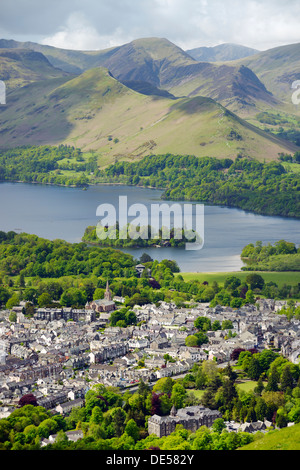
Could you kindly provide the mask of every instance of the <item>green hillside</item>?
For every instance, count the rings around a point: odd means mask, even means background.
[[[254,451],[252,450],[267,450],[271,451],[282,450],[300,450],[300,424],[295,424],[293,426],[279,430],[271,431],[261,438],[249,444],[236,450]]]
[[[8,148],[23,145],[57,144],[61,143],[72,145],[85,151],[96,150],[107,163],[122,159],[138,158],[151,153],[191,154],[198,156],[228,157],[235,158],[239,154],[267,161],[277,159],[279,152],[294,152],[297,148],[287,142],[268,135],[234,115],[210,98],[201,97],[174,99],[155,96],[149,96],[133,91],[112,77],[109,71],[103,68],[94,68],[72,79],[68,77],[33,83],[12,92],[7,97],[7,106],[0,109],[1,137],[1,148]]]
[[[142,38],[117,47],[98,51],[72,51],[31,43],[22,43],[14,41],[0,40],[0,47],[25,48],[43,53],[54,66],[71,73],[79,73],[98,66],[107,68],[113,75],[117,79],[123,83],[134,82],[148,83],[152,86],[165,90],[178,97],[187,96],[205,96],[216,100],[241,116],[271,107],[278,108],[279,104],[276,95],[273,96],[252,70],[239,64],[198,62],[186,52],[165,38]],[[228,57],[225,51],[235,58],[234,51],[241,46],[225,45],[225,49],[220,47],[223,51],[223,57]]]

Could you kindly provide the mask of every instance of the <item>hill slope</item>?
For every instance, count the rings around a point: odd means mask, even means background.
[[[279,106],[278,100],[266,88],[252,71],[245,67],[231,63],[217,64],[197,61],[176,45],[164,38],[145,38],[136,40],[118,47],[99,51],[71,51],[30,43],[20,43],[13,41],[0,40],[0,46],[4,47],[27,48],[43,53],[52,64],[69,72],[80,73],[94,67],[102,66],[110,70],[114,77],[124,83],[134,82],[137,86],[138,82],[148,83],[152,86],[165,90],[176,96],[204,96],[215,99],[225,106],[241,115],[246,112],[256,112],[266,107]]]
[[[293,426],[279,430],[269,432],[265,436],[258,440],[254,441],[254,442],[243,447],[238,449],[242,451],[244,450],[248,451],[257,450],[300,450],[300,424],[295,424]]]
[[[6,107],[0,107],[1,141],[1,148],[9,148],[20,145],[57,144],[63,143],[76,146],[85,151],[93,149],[101,153],[103,160],[110,162],[119,159],[137,158],[152,153],[192,154],[198,156],[235,157],[239,154],[255,158],[270,160],[277,158],[280,151],[295,151],[295,147],[286,142],[271,136],[250,125],[211,99],[202,97],[171,99],[167,97],[147,96],[129,89],[114,78],[106,68],[94,68],[74,78],[64,77],[30,84],[8,94]]]
[[[234,65],[243,65],[250,68],[259,78],[270,91],[283,102],[290,111],[299,114],[300,110],[298,105],[298,107],[292,104],[291,98],[293,91],[291,88],[292,83],[297,80],[300,80],[300,43],[278,47],[268,50],[252,56],[232,63]]]
[[[8,90],[23,86],[29,83],[41,80],[52,78],[64,77],[68,75],[67,73],[52,66],[46,57],[40,53],[25,49],[0,49],[0,77],[5,83]]]

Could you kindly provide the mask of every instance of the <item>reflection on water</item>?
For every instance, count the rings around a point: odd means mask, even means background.
[[[45,238],[51,239],[60,238],[72,242],[79,242],[87,226],[97,224],[96,210],[99,204],[108,203],[118,206],[119,196],[127,196],[129,205],[139,202],[145,205],[150,209],[151,204],[160,202],[161,191],[133,187],[104,185],[91,187],[86,191],[76,188],[35,185],[19,183],[1,183],[0,188],[0,230],[7,231],[11,230],[32,233]],[[183,272],[222,272],[239,270],[242,265],[240,254],[243,247],[247,244],[259,240],[264,243],[277,241],[283,239],[299,244],[300,220],[256,215],[241,210],[217,206],[205,206],[204,221],[204,246],[202,250],[196,251],[187,251],[183,248],[168,248],[128,249],[124,250],[138,259],[142,253],[147,252],[154,259],[175,259]]]

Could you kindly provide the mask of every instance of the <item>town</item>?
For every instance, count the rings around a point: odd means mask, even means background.
[[[275,349],[292,363],[298,364],[300,353],[300,322],[296,318],[288,319],[286,315],[276,313],[285,305],[286,301],[258,299],[255,305],[247,304],[239,309],[217,305],[214,309],[207,303],[200,303],[189,308],[178,308],[175,304],[162,301],[158,304],[135,305],[132,309],[137,319],[137,324],[123,328],[118,326],[112,327],[109,322],[111,313],[122,306],[123,298],[112,296],[107,282],[104,299],[90,302],[81,310],[69,308],[36,308],[33,318],[27,318],[24,314],[24,301],[12,309],[16,315],[16,322],[9,321],[10,310],[0,310],[0,418],[6,418],[17,408],[20,400],[25,395],[34,394],[38,405],[53,413],[65,416],[74,408],[83,406],[85,394],[96,384],[118,388],[123,391],[136,391],[140,380],[152,387],[158,380],[166,377],[179,378],[189,373],[195,363],[203,361],[215,361],[221,368],[231,363],[233,350],[256,350]],[[195,321],[200,317],[205,317],[212,322],[229,322],[230,328],[207,332],[208,342],[200,347],[186,346],[186,338],[195,332]],[[169,417],[151,417],[148,428],[159,436],[161,431],[157,430],[157,424],[173,417],[178,421],[184,410],[172,410]],[[208,410],[207,416],[215,415],[209,423],[221,416],[219,412]],[[241,429],[241,425],[232,423],[227,423],[228,430]],[[247,425],[242,429],[255,431],[259,428]],[[82,432],[74,432],[78,438],[82,437]],[[261,430],[266,429],[266,423],[261,423]]]

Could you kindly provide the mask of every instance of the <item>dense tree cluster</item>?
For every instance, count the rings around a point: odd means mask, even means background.
[[[88,184],[88,179],[84,172],[92,172],[97,166],[92,156],[87,163],[83,160],[81,150],[68,146],[60,145],[56,147],[48,146],[41,146],[35,147],[27,146],[19,147],[9,150],[0,153],[0,181],[21,181],[29,183],[54,184],[62,185],[83,186]],[[74,176],[69,176],[63,175],[61,170],[72,170]]]
[[[242,268],[243,270],[260,271],[300,271],[300,250],[295,244],[284,240],[280,240],[274,244],[269,243],[263,246],[261,241],[257,241],[256,244],[249,244],[242,249],[241,257],[246,262],[246,266]]]
[[[91,226],[87,227],[82,240],[88,243],[101,246],[122,247],[155,247],[159,246],[168,247],[184,247],[186,243],[194,243],[196,240],[196,236],[191,232],[191,236],[187,238],[185,230],[180,229],[180,232],[172,228],[167,232],[167,237],[164,237],[163,230],[161,227],[157,233],[158,237],[154,238],[152,234],[154,230],[149,226],[142,227],[127,225],[126,227],[120,228],[118,223],[109,227],[99,227]],[[197,235],[197,241],[201,242],[199,235]]]
[[[300,200],[299,196],[300,176],[296,173],[288,173],[282,164],[277,162],[263,163],[250,159],[239,157],[234,161],[230,159],[219,159],[206,157],[200,158],[192,156],[176,156],[168,154],[147,157],[137,162],[118,162],[101,173],[105,176],[107,181],[118,181],[128,184],[156,187],[164,189],[163,199],[200,201],[212,204],[221,204],[231,207],[236,207],[262,214],[299,217],[300,213]]]
[[[288,172],[280,162],[261,163],[255,160],[238,156],[235,161],[227,158],[223,159],[165,154],[148,156],[137,162],[120,161],[101,171],[98,167],[96,154],[85,155],[77,148],[60,145],[56,147],[47,146],[29,147],[20,147],[0,153],[0,181],[21,181],[33,183],[85,186],[91,182],[96,183],[106,182],[155,187],[164,189],[163,199],[200,201],[212,204],[219,204],[240,208],[261,214],[300,217],[300,199],[299,195],[300,181],[299,173]],[[298,162],[298,151],[292,159]]]
[[[103,298],[107,279],[114,296],[125,297],[125,307],[129,307],[162,301],[173,302],[179,307],[185,306],[185,302],[208,302],[213,307],[220,305],[237,308],[250,303],[255,304],[257,297],[261,296],[278,299],[299,298],[300,286],[283,285],[279,288],[274,282],[266,282],[261,274],[250,272],[244,281],[233,275],[226,277],[224,285],[213,282],[209,283],[196,280],[184,281],[176,261],[166,260],[158,261],[144,255],[142,258],[146,260],[144,273],[139,278],[135,266],[139,262],[130,255],[111,248],[102,248],[81,243],[71,244],[61,240],[50,241],[33,235],[11,232],[0,232],[0,303],[10,309],[22,300],[26,300],[25,314],[32,316],[35,306],[44,307],[59,304],[66,307],[82,307],[89,301]],[[299,316],[298,309],[294,309],[293,314]],[[203,340],[199,334],[199,342]]]
[[[132,274],[134,271],[134,264],[132,256],[125,253],[107,248],[90,247],[83,243],[77,243],[73,244],[60,240],[51,241],[37,236],[23,233],[19,234],[12,232],[0,232],[0,271],[8,275],[13,276],[22,274],[27,277],[56,278],[73,275],[87,275],[92,273],[98,276],[118,277],[123,275],[123,270],[127,268],[131,269]]]

